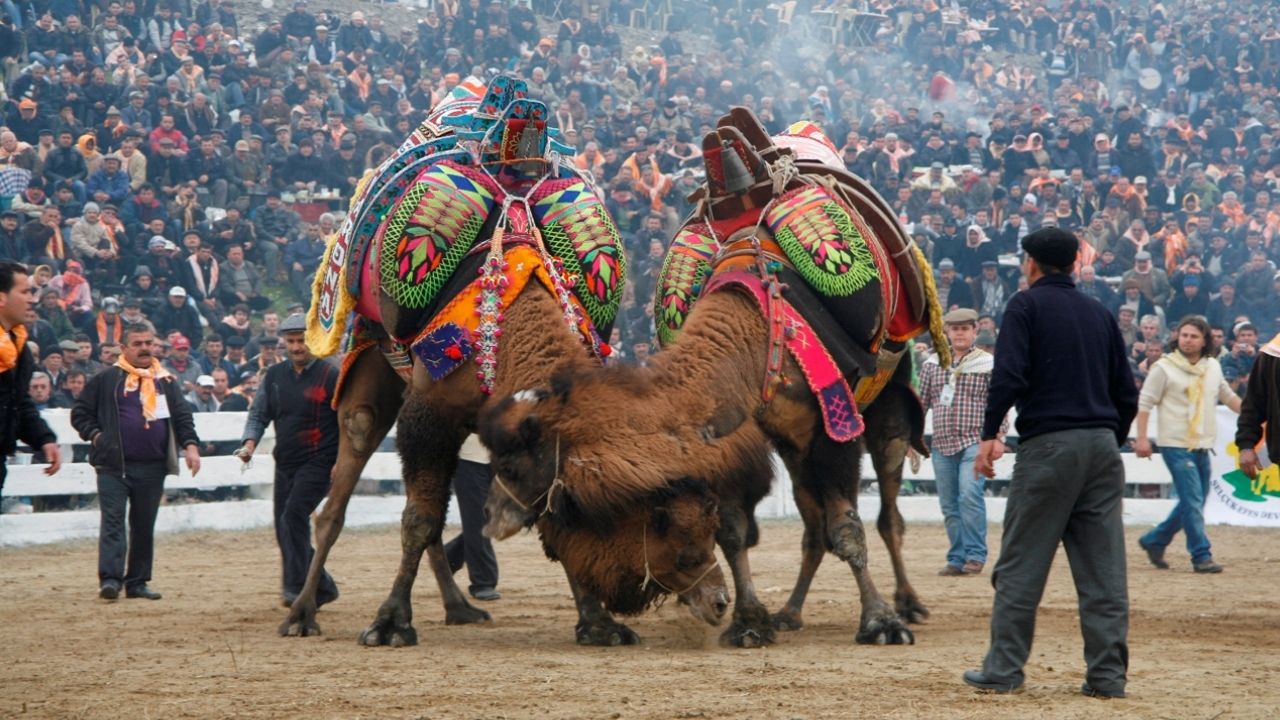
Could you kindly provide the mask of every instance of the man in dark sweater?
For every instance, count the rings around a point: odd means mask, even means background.
[[[126,325],[122,335],[123,353],[114,364],[91,378],[72,408],[71,421],[81,438],[91,444],[90,461],[96,471],[101,517],[99,544],[99,597],[114,602],[123,586],[127,598],[161,599],[160,593],[149,590],[154,552],[154,529],[166,475],[178,475],[177,448],[181,448],[187,467],[193,476],[200,470],[199,442],[191,412],[178,381],[153,357],[154,333],[149,324]],[[128,510],[128,541],[125,535],[126,506]]]
[[[1114,319],[1100,304],[1076,291],[1070,275],[1078,253],[1078,239],[1063,230],[1048,227],[1024,237],[1022,271],[1031,287],[1011,297],[997,343],[976,471],[994,478],[994,462],[1002,452],[997,437],[1005,414],[1017,402],[1019,446],[1006,510],[1001,553],[993,574],[995,594],[991,625],[991,644],[981,670],[965,671],[964,682],[987,691],[1012,692],[1021,688],[1032,641],[1036,613],[1058,544],[1064,543],[1078,594],[1087,670],[1082,692],[1088,696],[1124,697],[1127,674],[1128,597],[1121,508],[1125,479],[1119,447],[1125,443],[1137,409],[1138,394],[1125,354],[1124,342]]]
[[[1250,374],[1238,422],[1236,438],[1241,469],[1252,479],[1256,479],[1262,468],[1255,449],[1260,442],[1265,441],[1271,464],[1280,461],[1280,334],[1260,348]]]
[[[36,365],[30,350],[26,345],[27,329],[24,324],[33,299],[30,281],[25,266],[11,262],[0,262],[0,366],[0,450],[6,458],[16,450],[18,439],[41,450],[50,465],[45,474],[55,474],[61,466],[56,436],[39,414],[28,393],[29,382]],[[7,472],[7,464],[0,460],[0,492],[2,492]]]
[[[314,550],[311,544],[310,516],[329,491],[331,470],[336,462],[339,442],[337,416],[331,405],[339,371],[330,363],[314,358],[305,342],[305,318],[295,313],[281,322],[280,333],[286,345],[289,360],[272,366],[263,377],[246,421],[242,448],[235,454],[247,463],[268,425],[274,421],[276,427],[274,508],[275,530],[283,561],[282,602],[290,607],[305,583]],[[317,607],[336,600],[339,592],[331,575],[323,572],[316,594]]]

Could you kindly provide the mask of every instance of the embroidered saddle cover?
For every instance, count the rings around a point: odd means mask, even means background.
[[[563,268],[565,278],[590,322],[607,332],[617,312],[626,272],[621,239],[598,194],[572,167],[558,163],[558,152],[573,152],[556,140],[556,130],[546,127],[547,109],[542,103],[526,98],[524,81],[499,76],[486,89],[460,85],[400,147],[396,154],[361,180],[340,231],[331,239],[316,280],[308,337],[314,351],[322,355],[338,351],[353,312],[384,325],[387,332],[402,343],[410,342],[449,298],[440,296],[469,253],[482,251],[513,197],[527,202],[544,248]]]

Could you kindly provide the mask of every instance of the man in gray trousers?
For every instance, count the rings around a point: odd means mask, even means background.
[[[1121,505],[1125,481],[1119,447],[1125,443],[1137,409],[1138,394],[1125,354],[1124,342],[1114,318],[1099,302],[1076,291],[1071,276],[1078,252],[1078,239],[1056,228],[1046,228],[1024,237],[1022,271],[1031,287],[1011,297],[998,340],[976,471],[992,478],[1000,449],[997,436],[1003,418],[1016,400],[1019,443],[1006,509],[1001,552],[992,577],[995,593],[991,626],[991,644],[981,669],[964,672],[965,682],[986,692],[1017,692],[1024,683],[1023,668],[1030,654],[1037,610],[1059,542],[1065,546],[1077,590],[1087,671],[1082,693],[1097,697],[1124,697],[1128,663],[1128,601]]]

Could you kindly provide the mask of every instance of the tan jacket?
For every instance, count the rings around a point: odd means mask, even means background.
[[[1217,432],[1216,402],[1226,403],[1236,396],[1224,379],[1220,365],[1215,358],[1202,358],[1199,362],[1210,364],[1203,379],[1203,393],[1199,432],[1193,441],[1188,442],[1188,431],[1193,409],[1189,403],[1187,389],[1195,378],[1164,358],[1156,362],[1144,382],[1139,396],[1139,410],[1143,412],[1155,411],[1157,424],[1156,443],[1162,447],[1189,449],[1216,449]]]

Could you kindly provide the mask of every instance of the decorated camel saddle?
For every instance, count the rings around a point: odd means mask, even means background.
[[[845,168],[834,145],[811,123],[801,122],[772,138],[749,110],[734,107],[702,141],[707,184],[693,196],[698,206],[676,235],[658,281],[654,305],[659,343],[673,344],[697,297],[728,288],[755,298],[770,328],[769,376],[763,385],[764,402],[771,400],[781,379],[783,353],[793,356],[822,407],[826,433],[841,442],[857,438],[864,431],[859,409],[872,402],[891,379],[912,338],[929,329],[941,338],[941,315],[929,265],[878,193]]]
[[[625,263],[620,238],[591,179],[562,160],[573,152],[547,124],[548,110],[542,102],[527,97],[525,82],[501,75],[485,86],[472,82],[460,84],[383,164],[362,176],[339,231],[330,240],[313,288],[307,340],[320,357],[344,351],[344,371],[364,349],[376,344],[396,370],[407,378],[416,357],[437,381],[472,361],[486,392],[493,382],[502,311],[531,281],[542,285],[560,302],[566,323],[581,335],[588,349],[599,357],[610,352],[605,339],[615,317],[625,279]]]

